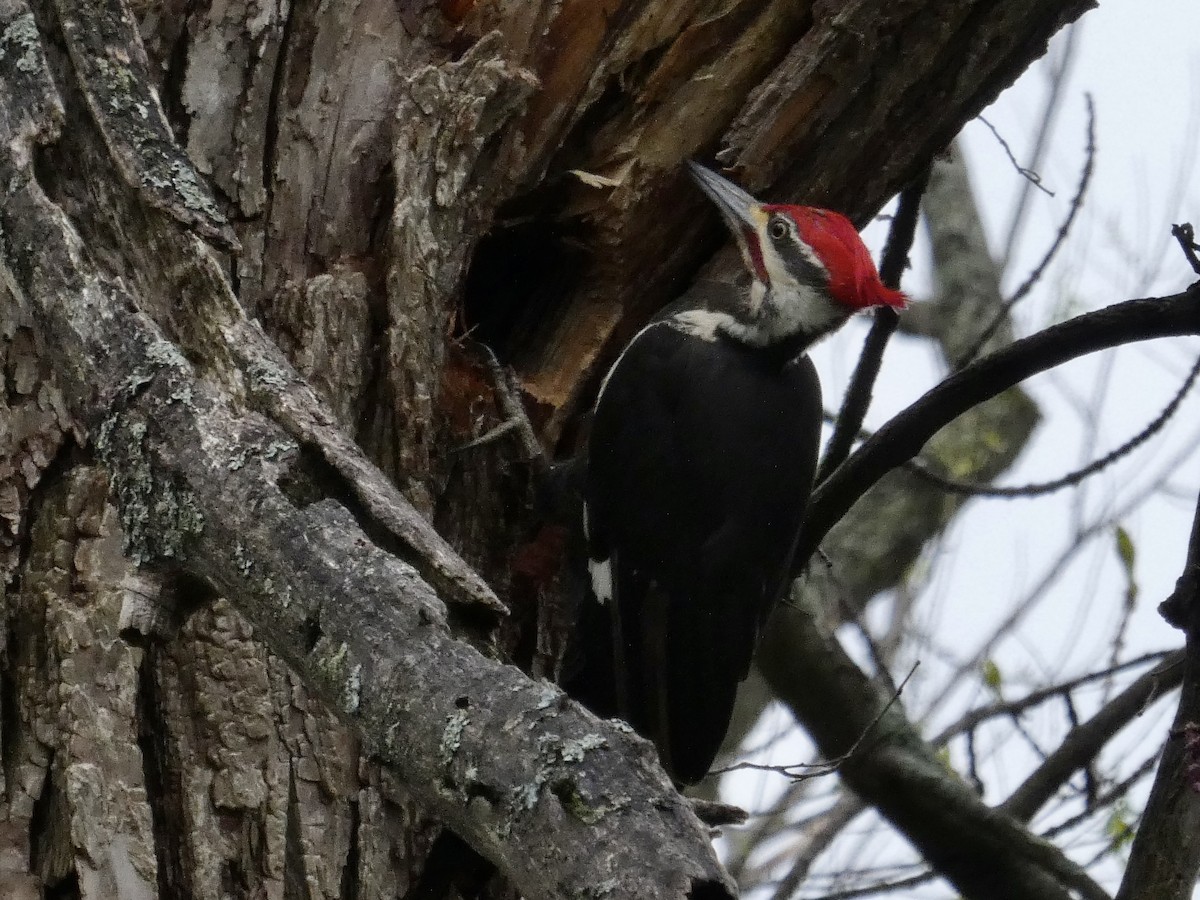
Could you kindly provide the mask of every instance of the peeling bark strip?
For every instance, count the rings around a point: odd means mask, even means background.
[[[487,156],[484,148],[520,109],[537,82],[531,74],[503,62],[500,34],[494,32],[479,40],[458,63],[422,67],[405,81],[396,113],[397,136],[393,161],[397,195],[392,215],[392,264],[387,275],[389,383],[395,397],[397,471],[410,476],[409,496],[422,510],[431,512],[434,498],[416,484],[430,472],[439,381],[443,370],[446,339],[454,324],[458,293],[477,237],[492,220],[496,206],[508,193],[508,179],[487,177],[493,167],[502,168],[502,162]]]
[[[122,0],[58,0],[57,8],[62,31],[90,109],[125,182],[140,192],[146,201],[227,248],[239,248],[239,242],[206,182],[202,179],[185,153],[175,142],[149,75],[149,65],[137,26]]]
[[[714,856],[706,832],[663,774],[648,743],[579,709],[551,685],[536,683],[450,636],[442,602],[414,568],[373,544],[346,509],[330,499],[304,503],[280,485],[305,479],[299,447],[286,430],[263,416],[239,411],[213,382],[203,378],[139,308],[139,297],[96,267],[63,211],[48,201],[33,176],[33,144],[53,138],[63,115],[31,16],[21,3],[0,5],[0,67],[0,249],[5,280],[18,301],[32,309],[46,336],[68,404],[90,431],[119,497],[129,557],[180,566],[229,598],[275,651],[364,735],[367,751],[389,766],[424,804],[502,866],[526,897],[729,897],[734,889]],[[263,394],[274,380],[277,406],[297,397],[293,373],[266,358],[267,370],[246,373]],[[233,345],[253,330],[236,323],[215,323]],[[254,364],[256,347],[247,343],[228,347],[230,357]],[[318,413],[301,402],[294,418],[319,431]],[[339,450],[324,443],[322,450],[333,463]],[[387,507],[390,496],[377,493],[375,507]]]

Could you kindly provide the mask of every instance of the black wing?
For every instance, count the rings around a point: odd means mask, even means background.
[[[589,551],[596,574],[609,570],[612,598],[602,607],[584,608],[583,616],[608,627],[612,646],[595,648],[599,657],[609,656],[614,673],[613,694],[591,698],[600,713],[620,715],[657,744],[665,766],[678,781],[695,782],[706,774],[727,728],[738,683],[745,677],[763,620],[786,586],[792,548],[811,487],[821,424],[820,384],[807,356],[783,366],[755,351],[725,340],[706,341],[663,322],[647,327],[627,348],[603,386],[592,427],[585,494]]]

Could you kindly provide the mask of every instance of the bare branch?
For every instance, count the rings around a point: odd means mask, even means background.
[[[978,121],[985,125],[1004,152],[1017,173],[1035,187],[1051,197],[1055,196],[1054,192],[1048,189],[1043,183],[1041,176],[1036,172],[1020,164],[1006,139],[1001,135],[999,131],[983,114],[976,117]]]
[[[855,898],[886,894],[929,883],[937,877],[937,873],[932,871],[926,871],[916,875],[888,882],[847,889],[824,894],[820,900],[851,900]]]
[[[898,705],[886,709],[868,740],[843,762],[840,772],[848,787],[892,822],[940,873],[952,881],[963,894],[979,900],[1066,898],[1075,893],[1090,900],[1106,900],[1107,894],[1054,847],[1032,836],[1017,820],[988,808],[966,783],[947,770],[932,747],[921,739]],[[764,633],[764,646],[778,662],[767,675],[782,700],[789,705],[827,758],[845,754],[887,704],[890,697],[849,658],[835,636],[819,627],[816,609],[781,606]],[[985,874],[970,861],[984,858],[990,861]]]
[[[841,831],[855,819],[866,807],[858,797],[852,794],[845,794],[809,829],[799,850],[792,855],[791,866],[787,874],[779,883],[774,894],[774,900],[789,900],[802,884],[817,857]]]
[[[1194,272],[1200,275],[1200,256],[1197,251],[1200,251],[1200,245],[1196,244],[1193,226],[1189,223],[1171,225],[1171,233],[1177,240]]]
[[[1158,753],[1150,755],[1136,770],[1127,777],[1096,796],[1083,811],[1045,830],[1041,835],[1047,839],[1061,834],[1100,812],[1111,808],[1112,804],[1123,797],[1141,780],[1152,773],[1158,759]]]
[[[1137,679],[1089,720],[1070,731],[1058,747],[1009,797],[1000,808],[1022,820],[1029,820],[1074,773],[1088,764],[1117,732],[1145,710],[1150,703],[1172,690],[1183,680],[1184,668],[1180,660],[1168,661]]]
[[[964,481],[943,475],[930,468],[917,457],[906,464],[907,468],[946,491],[974,496],[1016,499],[1043,496],[1078,484],[1128,455],[1160,431],[1174,415],[1200,374],[1200,358],[1198,358],[1179,389],[1157,417],[1131,438],[1113,450],[1072,472],[1050,481],[1017,486],[1000,486]]]
[[[1093,174],[1096,151],[1095,136],[1095,111],[1093,99],[1090,95],[1085,95],[1088,115],[1085,160],[1076,191],[1073,197],[1066,216],[1053,240],[1040,261],[1010,297],[1006,299],[967,351],[955,360],[953,368],[961,368],[976,358],[995,332],[1009,317],[1013,308],[1023,299],[1040,280],[1050,263],[1064,244],[1067,236],[1082,206]]]
[[[1066,30],[1066,40],[1056,68],[1050,76],[1050,85],[1039,120],[1038,129],[1029,161],[1029,167],[1035,169],[1040,167],[1061,106],[1061,102],[1067,82],[1067,74],[1076,57],[1079,29],[1073,26]],[[1001,258],[1001,269],[1007,269],[1022,228],[1026,220],[1025,214],[1031,194],[1030,185],[1028,181],[1022,183],[1016,207],[1013,212]]]
[[[1165,669],[1183,660],[1182,650],[1169,655],[1164,650],[1120,663],[1096,672],[1091,672],[1064,682],[1035,690],[1015,700],[989,705],[971,710],[930,740],[936,746],[943,745],[954,736],[967,731],[990,719],[1005,716],[1015,716],[1050,699],[1068,694],[1083,686],[1098,680],[1105,679],[1116,673],[1153,661],[1163,663],[1158,669]]]
[[[801,570],[828,530],[882,475],[914,458],[928,439],[963,412],[1037,373],[1093,352],[1143,340],[1200,333],[1200,283],[1172,297],[1131,300],[1077,317],[1019,341],[963,369],[934,388],[867,440],[812,496],[796,556],[797,571]]]
[[[895,689],[887,703],[866,726],[848,750],[834,758],[814,763],[798,763],[779,765],[760,764],[748,762],[740,762],[724,768],[714,770],[709,774],[718,775],[734,771],[747,770],[773,772],[784,775],[793,780],[798,781],[825,776],[837,772],[844,763],[855,753],[882,718],[900,698],[905,686],[915,673],[919,665],[919,662],[913,664],[906,676]]]
[[[815,481],[820,484],[842,463],[851,450],[855,436],[861,428],[870,403],[873,387],[881,366],[886,346],[898,323],[898,312],[890,307],[880,307],[875,313],[873,323],[846,394],[836,428],[828,444]],[[917,178],[901,192],[897,212],[892,222],[880,269],[881,278],[887,287],[898,288],[907,262],[918,219],[921,199],[930,178],[930,169],[927,165]]]

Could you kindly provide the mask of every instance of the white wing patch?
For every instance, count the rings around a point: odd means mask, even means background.
[[[589,560],[588,566],[593,592],[599,602],[603,605],[611,601],[613,597],[612,570],[610,558],[602,560]]]
[[[602,560],[589,559],[588,565],[593,594],[602,605],[611,601],[613,597],[611,558]],[[591,537],[588,506],[584,502],[582,513],[582,521],[585,540],[590,541]]]

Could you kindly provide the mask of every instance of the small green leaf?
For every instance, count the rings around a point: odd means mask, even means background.
[[[1128,803],[1122,799],[1115,803],[1110,811],[1105,827],[1105,831],[1111,843],[1113,849],[1120,850],[1131,843],[1135,835],[1135,830],[1130,820],[1131,816]]]
[[[1135,574],[1136,547],[1128,531],[1124,527],[1117,525],[1114,532],[1117,555],[1124,571],[1126,578],[1125,602],[1127,606],[1131,607],[1135,604],[1139,590]]]
[[[1136,550],[1132,539],[1127,530],[1123,527],[1118,525],[1115,530],[1115,534],[1118,554],[1126,570],[1132,572],[1134,566],[1136,555]]]
[[[986,686],[998,695],[1001,693],[1003,680],[1001,671],[993,659],[986,659],[982,666],[982,677]]]

